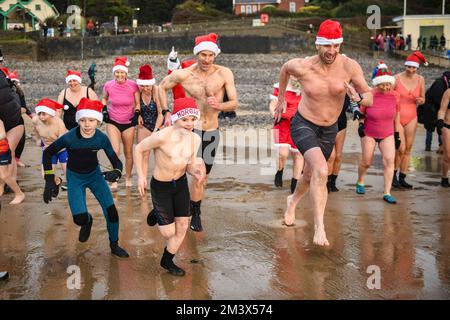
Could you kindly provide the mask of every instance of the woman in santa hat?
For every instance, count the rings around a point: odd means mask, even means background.
[[[90,88],[86,86],[82,85],[82,79],[81,72],[70,70],[68,70],[66,75],[65,80],[67,87],[61,91],[58,97],[57,102],[64,106],[63,120],[65,125],[68,130],[70,130],[78,125],[75,119],[76,110],[80,100],[83,98],[87,98],[93,100],[99,100],[97,94]]]
[[[413,186],[406,182],[405,179],[410,163],[410,156],[415,137],[417,126],[417,105],[422,105],[425,101],[425,82],[423,77],[417,73],[420,64],[429,65],[422,53],[417,51],[408,56],[405,62],[406,70],[395,76],[396,81],[394,90],[398,92],[400,96],[400,121],[401,125],[399,133],[401,141],[404,141],[396,154],[394,175],[392,183],[393,187],[402,187],[411,190]],[[399,176],[397,180],[397,171],[399,171]]]
[[[143,124],[137,127],[137,142],[139,143],[161,127],[163,120],[162,112],[159,101],[158,86],[154,83],[156,83],[151,66],[147,64],[140,67],[139,72],[139,76],[136,82],[138,84],[140,92],[140,107]],[[145,152],[144,157],[143,168],[145,176],[147,176],[148,170],[149,152]]]
[[[125,178],[126,187],[132,187],[131,179],[133,164],[133,145],[136,125],[142,126],[143,122],[141,115],[140,96],[139,86],[133,81],[128,79],[128,68],[130,64],[126,57],[119,57],[115,59],[113,70],[114,79],[109,81],[104,85],[102,102],[104,106],[104,111],[107,134],[110,139],[114,150],[119,157],[120,153],[120,144],[123,143],[125,157],[126,179]],[[113,183],[110,188],[117,189],[117,183]]]
[[[366,117],[359,123],[358,133],[361,138],[362,157],[359,166],[356,188],[356,194],[365,194],[365,188],[364,179],[367,171],[372,163],[377,142],[383,159],[384,171],[384,189],[383,200],[391,204],[395,204],[396,200],[390,193],[394,168],[395,150],[399,148],[401,144],[399,133],[400,125],[400,95],[392,89],[396,81],[391,71],[382,60],[374,70],[372,76],[372,84],[376,87],[372,89],[373,97],[373,102],[371,106],[361,106],[361,111]]]

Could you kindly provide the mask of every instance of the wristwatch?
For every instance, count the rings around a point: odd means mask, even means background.
[[[162,109],[162,114],[164,117],[166,113],[169,112],[170,114],[170,110],[166,109],[164,109],[163,111]]]

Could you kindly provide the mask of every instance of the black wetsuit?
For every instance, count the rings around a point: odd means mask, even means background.
[[[107,227],[110,241],[118,241],[119,223],[119,217],[109,188],[101,172],[97,156],[99,150],[103,149],[114,168],[121,171],[123,166],[113,149],[107,136],[98,129],[93,137],[89,138],[82,137],[79,126],[71,130],[56,140],[45,149],[43,155],[43,162],[44,170],[48,171],[52,170],[52,156],[58,154],[62,149],[66,148],[69,155],[67,166],[68,197],[69,205],[75,223],[81,225],[78,221],[89,221],[89,216],[86,204],[86,189],[89,188],[101,205],[107,223]]]
[[[0,72],[0,119],[4,122],[5,131],[7,132],[16,127],[23,124],[23,120],[21,114],[21,109],[19,101],[17,95],[12,88],[10,81],[6,77],[3,72]]]

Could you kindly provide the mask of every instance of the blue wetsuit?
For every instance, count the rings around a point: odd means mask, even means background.
[[[76,127],[71,130],[56,140],[44,150],[43,157],[44,171],[52,170],[52,156],[58,154],[59,151],[66,148],[68,155],[67,169],[68,195],[69,205],[73,216],[74,222],[78,225],[82,226],[90,222],[91,217],[88,213],[86,203],[86,188],[89,188],[101,205],[107,224],[110,241],[118,241],[119,221],[119,217],[112,196],[111,192],[100,170],[97,154],[99,150],[103,149],[114,168],[122,171],[123,165],[112,148],[109,138],[103,133],[97,129],[93,137],[89,138],[83,138],[80,132],[80,128]]]

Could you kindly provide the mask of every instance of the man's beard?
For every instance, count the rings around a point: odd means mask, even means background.
[[[319,54],[319,56],[321,60],[324,64],[331,64],[336,60],[337,54],[337,53],[333,56],[335,57],[331,60],[327,60],[325,57],[325,54]]]

